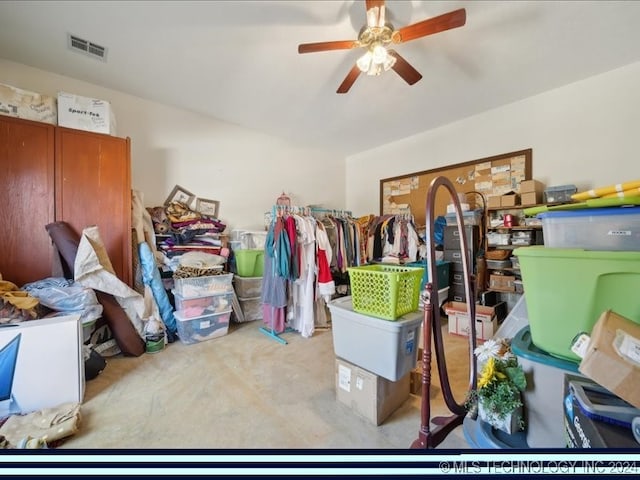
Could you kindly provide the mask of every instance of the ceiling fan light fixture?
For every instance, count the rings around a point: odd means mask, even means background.
[[[368,50],[367,50],[364,55],[363,55],[356,61],[357,65],[361,72],[365,73],[369,71],[369,70],[372,65],[372,53]]]
[[[376,43],[372,45],[370,50],[372,55],[372,61],[377,64],[383,64],[388,56],[388,53],[385,47],[380,43]]]
[[[368,75],[373,76],[380,75],[382,72],[390,70],[396,62],[396,58],[390,54],[386,48],[380,43],[375,43],[369,47],[365,54],[358,59],[356,63],[360,71]]]

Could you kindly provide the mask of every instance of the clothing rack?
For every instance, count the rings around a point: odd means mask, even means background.
[[[289,204],[281,203],[272,206],[272,215],[271,222],[275,221],[275,219],[283,214],[289,214],[287,213],[302,215],[309,215],[308,207],[292,206]],[[260,332],[284,345],[289,344],[286,340],[280,336],[283,333],[293,332],[295,330],[290,327],[285,326],[284,331],[280,333],[275,332],[273,325],[273,315],[272,318],[272,322],[270,328],[262,326],[258,328]],[[286,318],[285,320],[285,324],[286,326]]]
[[[351,217],[353,216],[351,211],[340,209],[329,209],[314,207],[305,207],[309,209],[310,214],[330,214],[334,216],[347,216]]]
[[[278,301],[272,306],[265,302],[265,323],[259,329],[263,334],[283,344],[287,344],[286,340],[281,337],[282,333],[290,332],[298,330],[305,336],[312,334],[314,325],[310,323],[318,318],[312,313],[308,313],[314,311],[306,301],[300,304],[295,301],[291,311],[285,305],[284,310],[280,310],[282,304]],[[274,224],[285,216],[294,215],[306,218],[302,220],[296,218],[296,224],[300,226],[300,221],[307,228],[321,229],[324,236],[320,241],[316,235],[316,252],[314,256],[318,255],[318,247],[322,242],[327,243],[326,235],[318,217],[322,215],[331,215],[336,218],[342,217],[345,221],[347,216],[351,216],[351,212],[346,210],[321,208],[317,207],[280,204],[272,205],[269,229],[274,228]],[[311,281],[318,282],[320,290],[324,287],[325,291],[324,295],[328,295],[327,291],[335,288],[333,280],[320,282],[318,279],[321,273],[307,262],[303,281],[307,282],[305,288],[311,288]],[[297,300],[303,290],[295,290],[301,286],[288,283],[286,287],[287,296],[294,295]],[[306,243],[307,255],[305,262],[311,261],[308,248],[312,248],[311,243]],[[291,253],[294,254],[294,250],[300,254],[298,243],[291,245]],[[328,274],[330,266],[326,263],[327,259],[323,257],[324,272]],[[319,300],[310,293],[306,297],[312,303]],[[304,314],[300,314],[300,305],[306,305]],[[284,330],[278,333],[274,330],[276,325]],[[276,254],[277,261],[281,261],[281,253]],[[282,312],[284,312],[284,325],[282,322]],[[293,277],[289,277],[287,281],[291,281]],[[274,245],[278,241],[274,239]],[[299,274],[295,273],[294,278]],[[271,311],[266,310],[271,307]]]
[[[273,323],[269,329],[263,326],[259,327],[259,331],[269,337],[272,338],[280,343],[287,345],[289,343],[283,338],[279,336],[281,335],[273,330]],[[285,327],[285,330],[281,333],[288,333],[294,331],[291,327]]]

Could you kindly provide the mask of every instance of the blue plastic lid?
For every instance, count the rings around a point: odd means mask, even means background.
[[[570,210],[561,210],[545,212],[537,214],[537,218],[542,218],[540,219],[555,217],[555,218],[562,217],[575,217],[598,216],[627,215],[640,215],[640,207],[610,207],[608,208],[590,208]]]
[[[576,373],[580,373],[578,369],[579,364],[568,360],[555,357],[537,347],[533,344],[529,326],[526,326],[517,333],[513,338],[511,342],[511,348],[513,353],[517,356],[535,362]]]

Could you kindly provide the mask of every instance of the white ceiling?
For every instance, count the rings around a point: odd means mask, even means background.
[[[299,146],[330,148],[346,155],[363,151],[560,86],[640,60],[640,1],[387,1],[387,19],[397,28],[463,7],[467,13],[467,25],[396,46],[396,50],[424,76],[421,81],[410,87],[392,70],[378,77],[360,76],[346,96],[334,93],[361,53],[360,49],[298,55],[298,43],[356,39],[358,31],[365,23],[364,0],[300,1],[24,1],[0,1],[0,57],[130,94],[210,116],[283,138]],[[106,64],[67,49],[67,32],[108,48]]]

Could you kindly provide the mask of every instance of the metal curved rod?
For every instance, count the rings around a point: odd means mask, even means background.
[[[412,443],[411,448],[433,448],[440,444],[453,429],[462,424],[466,411],[464,404],[458,404],[454,397],[448,377],[440,317],[440,306],[437,288],[433,287],[437,272],[435,257],[434,224],[436,191],[442,186],[448,190],[455,208],[461,248],[465,290],[470,321],[469,344],[469,390],[476,388],[477,372],[474,354],[476,343],[475,312],[475,298],[473,286],[473,275],[469,274],[466,234],[463,225],[463,216],[455,187],[447,177],[439,176],[432,181],[427,192],[426,205],[426,231],[428,267],[431,281],[426,285],[427,294],[425,299],[424,316],[422,328],[423,336],[421,426],[416,440]],[[431,374],[431,338],[432,334],[440,382],[445,402],[453,415],[448,417],[439,417],[432,419],[436,427],[432,432],[430,428],[431,419],[430,396]]]

